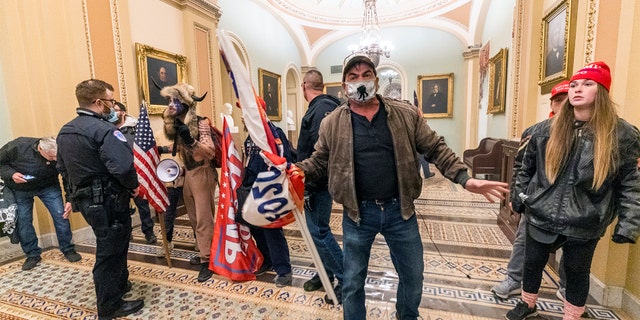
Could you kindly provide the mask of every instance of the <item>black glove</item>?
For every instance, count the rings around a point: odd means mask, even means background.
[[[630,243],[634,243],[636,242],[629,238],[618,234],[614,234],[612,237],[612,241],[619,244]]]
[[[312,211],[312,206],[311,193],[306,190],[304,192],[304,207],[305,211]]]
[[[186,145],[191,146],[195,143],[195,139],[191,136],[190,131],[187,125],[183,123],[180,119],[176,118],[175,120],[174,127],[176,130],[178,134]]]

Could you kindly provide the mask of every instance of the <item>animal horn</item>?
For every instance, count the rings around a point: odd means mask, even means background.
[[[194,95],[191,96],[193,100],[199,102],[203,100],[206,96],[208,92],[204,92],[206,93],[204,94],[200,97],[198,97]]]

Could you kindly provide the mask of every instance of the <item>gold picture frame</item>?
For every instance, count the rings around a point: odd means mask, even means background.
[[[502,48],[495,56],[490,59],[490,67],[489,90],[487,114],[505,113],[505,99],[507,75],[507,55],[508,51],[506,48]]]
[[[419,75],[417,79],[418,86],[417,91],[418,100],[420,103],[420,107],[424,118],[449,118],[453,117],[452,108],[453,110],[453,85],[454,73],[447,73],[449,74],[427,75]]]
[[[281,91],[281,76],[275,73],[259,68],[258,70],[260,95],[266,103],[266,113],[269,120],[276,121],[282,120]]]
[[[542,20],[540,57],[539,80],[542,94],[549,93],[554,85],[562,81],[569,78],[573,69],[574,46],[576,17],[577,13],[577,0],[564,0],[547,13]]]
[[[160,91],[153,82],[155,82],[160,88],[173,85],[180,82],[184,82],[186,78],[187,60],[185,56],[164,51],[144,44],[136,43],[135,46],[138,71],[138,79],[142,93],[142,99],[148,102],[148,114],[162,114],[167,106],[167,100],[160,96]]]
[[[342,83],[340,82],[332,82],[330,83],[325,83],[324,89],[323,92],[325,94],[331,95],[339,99],[342,104],[346,101],[342,87]]]

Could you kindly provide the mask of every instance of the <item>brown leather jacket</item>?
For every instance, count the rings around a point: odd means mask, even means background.
[[[416,107],[407,102],[385,98],[377,96],[388,113],[388,124],[393,140],[400,200],[403,219],[409,219],[415,212],[413,201],[421,194],[422,179],[419,174],[419,167],[418,154],[424,154],[429,162],[434,163],[444,176],[453,181],[464,185],[469,178],[467,168],[446,144],[440,136],[427,125],[425,120],[419,115]],[[359,208],[355,189],[353,146],[353,134],[350,109],[348,104],[343,104],[325,117],[320,126],[318,140],[315,146],[315,151],[310,158],[296,164],[304,171],[307,180],[315,180],[323,176],[328,176],[328,188],[334,201],[343,205],[347,211],[350,218],[355,221],[359,221]]]

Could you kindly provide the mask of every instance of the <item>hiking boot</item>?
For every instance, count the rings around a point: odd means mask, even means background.
[[[164,246],[160,246],[160,247],[157,253],[156,252],[156,257],[163,258],[165,257],[165,253]],[[168,242],[167,245],[169,253],[169,257],[170,256],[174,248],[174,246],[172,242]]]
[[[338,301],[338,304],[342,304],[342,292],[341,283],[338,283],[334,289],[334,292]],[[327,304],[333,305],[335,304],[334,301],[329,298],[327,294],[325,294],[324,299]]]
[[[511,277],[507,276],[507,278],[498,284],[494,286],[491,290],[494,294],[496,296],[502,299],[508,299],[510,296],[522,293],[521,292],[521,283],[514,280]]]
[[[202,282],[206,281],[212,277],[213,273],[208,267],[209,263],[210,262],[204,262],[206,263],[201,263],[201,269],[198,276],[197,280],[198,282]]]
[[[40,263],[41,259],[41,257],[40,256],[36,256],[34,257],[28,257],[25,261],[22,266],[22,270],[26,271],[29,270],[33,269],[35,267]]]
[[[284,287],[292,284],[292,273],[290,272],[283,275],[277,275],[274,279],[274,283],[275,283],[277,287]]]
[[[511,310],[506,314],[505,318],[509,320],[522,320],[531,317],[535,316],[538,314],[536,305],[531,309],[524,301],[519,301],[515,308]]]
[[[200,265],[201,263],[200,257],[199,256],[195,256],[193,257],[189,260],[189,263],[192,265]]]
[[[157,243],[157,239],[156,235],[152,232],[151,233],[145,234],[146,242],[148,244],[153,244]]]
[[[255,272],[253,273],[257,276],[263,275],[264,274],[270,270],[271,270],[272,266],[268,265],[265,263],[263,263],[259,269]]]
[[[71,262],[76,262],[81,260],[83,258],[74,250],[73,250],[63,253],[66,259]]]

